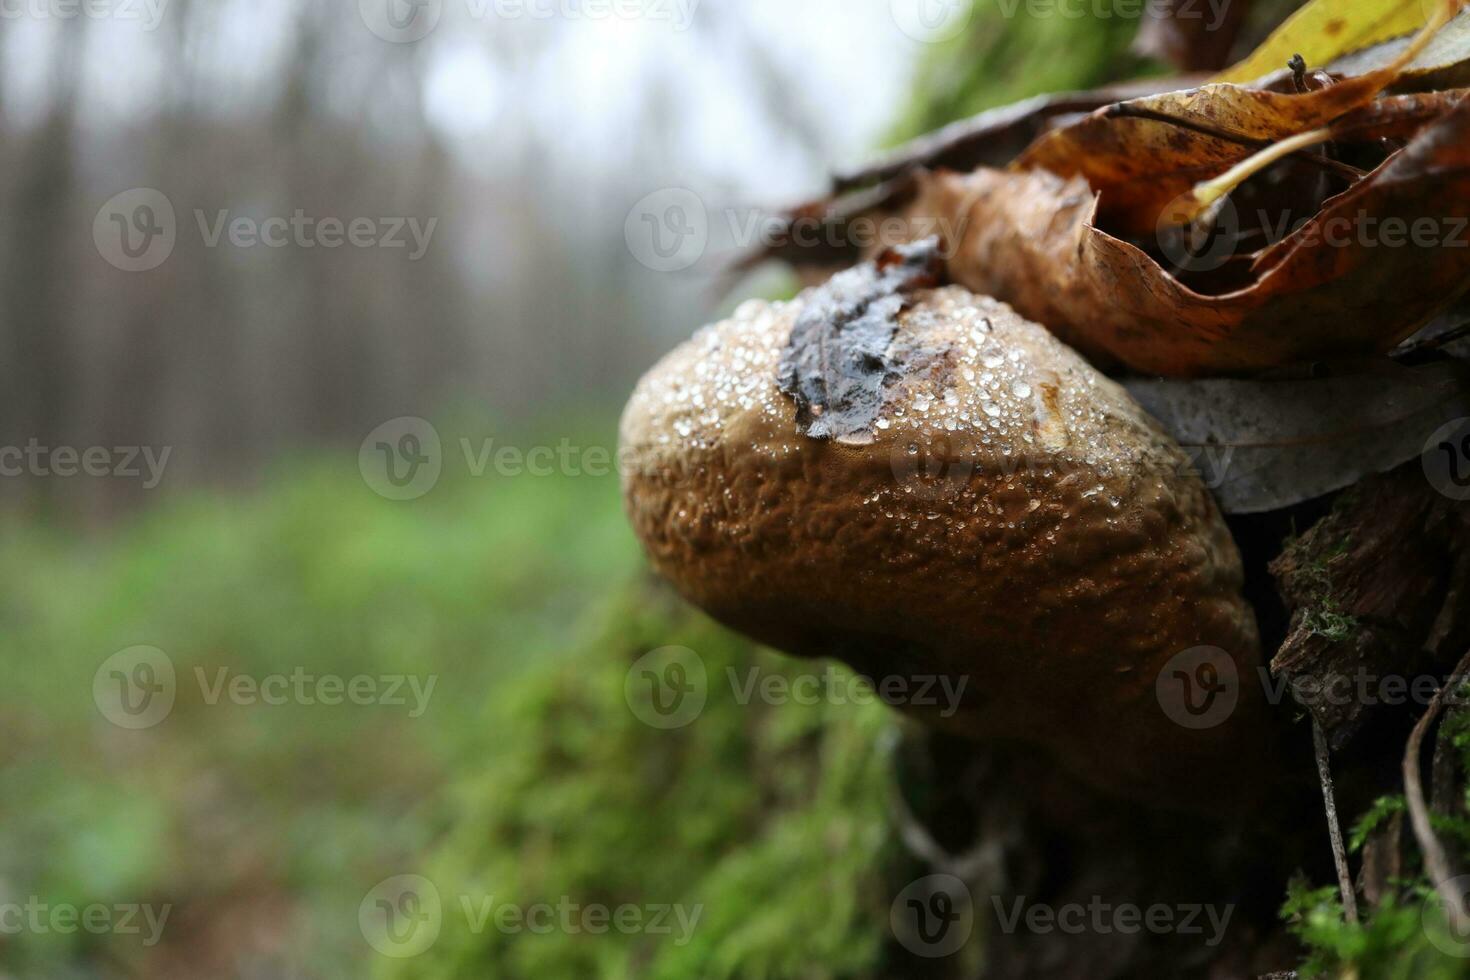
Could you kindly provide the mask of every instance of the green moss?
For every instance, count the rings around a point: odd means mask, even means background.
[[[751,667],[770,677],[822,669],[777,657],[733,636],[651,588],[631,589],[608,610],[604,628],[573,656],[508,690],[489,713],[500,730],[485,740],[495,748],[458,794],[451,830],[429,862],[428,874],[445,900],[444,926],[433,948],[412,960],[382,961],[382,976],[421,978],[472,976],[810,977],[875,975],[881,963],[893,890],[887,882],[898,857],[887,808],[894,715],[880,705],[740,703],[738,692]],[[543,936],[475,924],[460,912],[462,898],[477,906],[492,895],[497,905],[680,905],[700,917],[688,938],[558,930]],[[662,731],[638,720],[624,693],[629,668],[644,652],[673,644],[694,651],[706,674],[707,703],[685,727]]]
[[[1445,920],[1441,903],[1421,869],[1411,842],[1406,841],[1404,878],[1388,882],[1393,891],[1377,908],[1360,908],[1361,923],[1346,923],[1336,886],[1311,888],[1300,878],[1291,881],[1281,915],[1308,952],[1299,973],[1302,978],[1329,977],[1388,978],[1392,980],[1445,980],[1470,976],[1470,937],[1456,935]],[[1402,794],[1382,797],[1356,822],[1349,840],[1349,851],[1359,852],[1371,834],[1395,815],[1406,813],[1406,803]],[[1432,825],[1443,841],[1463,848],[1470,839],[1470,824],[1460,817],[1431,814]]]
[[[1456,980],[1470,975],[1470,944],[1452,935],[1444,921],[1437,899],[1423,887],[1405,886],[1402,894],[1388,899],[1358,924],[1345,923],[1336,887],[1310,888],[1301,880],[1292,881],[1282,915],[1292,931],[1310,953],[1298,971],[1301,978],[1360,978],[1370,980]]]
[[[1333,643],[1340,643],[1349,639],[1357,632],[1360,624],[1354,617],[1341,613],[1334,603],[1308,611],[1303,619],[1303,627],[1313,635],[1322,637]]]
[[[1400,794],[1381,797],[1376,800],[1368,812],[1362,816],[1354,826],[1349,837],[1348,849],[1353,852],[1359,851],[1372,833],[1394,815],[1403,812],[1406,807],[1405,798]]]
[[[1333,592],[1332,562],[1349,552],[1352,546],[1351,538],[1344,535],[1314,557],[1299,556],[1298,583],[1304,591],[1302,627],[1312,635],[1323,637],[1333,643],[1346,642],[1362,627],[1357,619],[1343,611],[1341,601]],[[1289,549],[1302,550],[1302,544],[1298,541],[1288,545]]]
[[[895,131],[895,142],[912,138],[984,110],[1039,94],[1090,89],[1110,83],[1161,71],[1156,64],[1132,54],[1129,49],[1139,24],[1136,19],[1121,17],[1061,16],[1041,17],[1021,15],[1006,17],[1007,4],[976,4],[969,30],[953,40],[937,46],[921,67],[911,107]]]

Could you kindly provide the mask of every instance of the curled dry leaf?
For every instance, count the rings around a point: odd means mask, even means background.
[[[1116,232],[1135,235],[1149,232],[1200,184],[1251,158],[1260,146],[1302,137],[1367,104],[1398,77],[1400,70],[1414,59],[1458,6],[1458,0],[1446,0],[1437,9],[1439,17],[1385,66],[1305,93],[1283,93],[1222,83],[1135,99],[1099,110],[1077,123],[1051,132],[1037,141],[1011,165],[1016,170],[1045,170],[1063,177],[1082,176],[1099,195],[1098,222]],[[1211,131],[1224,131],[1235,138],[1207,135]],[[1185,218],[1193,218],[1196,207],[1182,211]]]
[[[988,110],[901,145],[860,168],[838,174],[832,183],[835,194],[890,180],[916,168],[967,170],[980,166],[1003,167],[1060,120],[1065,120],[1126,100],[1177,90],[1203,80],[1202,75],[1191,78],[1146,79],[1113,85],[1086,92],[1065,92],[1037,96]]]
[[[1045,171],[994,171],[924,176],[909,215],[914,219],[937,216],[952,230],[950,274],[958,283],[1007,301],[1025,316],[1047,324],[1067,343],[1104,362],[1120,362],[1142,373],[1176,376],[1249,373],[1301,361],[1347,359],[1384,353],[1470,288],[1470,98],[1464,100],[1352,189],[1334,198],[1312,219],[1254,257],[1246,286],[1216,295],[1199,293],[1172,276],[1144,251],[1098,228],[1098,198],[1082,176],[1061,177]],[[1431,234],[1439,247],[1420,245]]]

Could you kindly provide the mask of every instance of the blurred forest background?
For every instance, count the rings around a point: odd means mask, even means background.
[[[920,46],[898,31],[883,4],[700,3],[687,26],[671,19],[576,16],[576,4],[528,6],[573,15],[496,17],[494,4],[447,3],[432,33],[416,43],[390,43],[372,33],[357,4],[227,0],[117,0],[105,17],[13,16],[0,20],[0,163],[3,167],[3,347],[0,437],[6,444],[173,446],[166,488],[245,481],[285,449],[357,442],[383,420],[465,403],[506,424],[607,413],[662,350],[701,321],[713,298],[715,258],[677,276],[641,267],[624,242],[624,221],[637,200],[664,187],[689,187],[716,207],[765,208],[816,191],[828,164],[857,158],[892,121]],[[207,240],[220,212],[257,221],[300,211],[310,218],[414,219],[433,232],[421,259],[409,248],[236,247]],[[105,262],[92,238],[94,216],[112,196],[134,187],[160,190],[177,214],[174,252],[155,271],[125,272]],[[91,481],[6,481],[5,493],[46,497],[78,492],[108,510],[137,489]]]
[[[0,478],[0,644],[9,670],[0,698],[0,903],[150,905],[172,909],[157,944],[116,932],[0,929],[0,976],[33,977],[402,976],[874,975],[885,970],[883,876],[894,842],[883,808],[892,720],[883,709],[784,706],[760,724],[719,703],[681,737],[637,723],[620,696],[626,665],[646,649],[682,641],[718,664],[773,658],[737,643],[641,584],[639,553],[621,519],[616,474],[475,475],[457,443],[612,447],[618,409],[640,371],[719,310],[731,225],[713,216],[708,250],[688,270],[662,274],[641,263],[627,236],[637,202],[667,187],[693,190],[715,215],[755,215],[821,190],[827,173],[883,144],[1026,94],[1092,86],[1162,68],[1130,51],[1137,19],[1015,16],[977,2],[943,38],[906,34],[890,0],[702,0],[689,22],[585,16],[569,1],[552,18],[482,16],[452,0],[426,38],[398,44],[370,30],[369,0],[130,0],[78,9],[29,0],[0,14],[0,447],[169,449],[162,479],[25,472]],[[358,924],[359,902],[383,878],[437,869],[471,887],[509,896],[699,897],[711,910],[699,942],[679,950],[637,939],[446,933],[423,959],[396,962],[373,953]],[[438,684],[427,708],[211,703],[193,677],[222,668],[237,676],[403,674]],[[313,218],[435,221],[427,249],[270,247],[208,243],[221,212],[258,221],[300,211]],[[408,414],[434,420],[445,445],[442,480],[420,500],[385,500],[359,472],[358,445],[380,424]],[[92,682],[109,656],[142,643],[167,653],[180,679],[172,713],[148,729],[120,729],[100,713]],[[118,268],[93,235],[114,196],[139,187],[161,192],[176,214],[173,252],[146,272]],[[741,295],[790,289],[781,273],[759,273]]]

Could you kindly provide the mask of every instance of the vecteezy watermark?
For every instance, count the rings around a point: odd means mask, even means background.
[[[407,707],[409,718],[417,719],[425,713],[438,681],[438,675],[421,676],[408,674],[359,675],[315,674],[297,666],[288,673],[272,673],[260,677],[233,671],[227,667],[218,667],[208,672],[204,667],[195,667],[193,673],[204,703],[213,707],[223,701],[239,706],[316,706],[370,706]]]
[[[619,461],[616,454],[603,445],[581,446],[564,437],[554,446],[548,444],[526,447],[498,443],[494,438],[481,439],[477,444],[468,438],[460,438],[459,443],[468,473],[473,477],[482,477],[491,474],[511,478],[526,476],[541,478],[556,476],[578,477],[583,476],[604,477],[612,474]]]
[[[703,258],[710,240],[710,223],[708,211],[702,199],[692,191],[684,188],[672,188],[652,192],[634,204],[625,220],[625,241],[630,253],[639,263],[656,272],[675,272],[689,269]]]
[[[974,907],[970,891],[962,879],[950,874],[935,874],[913,881],[896,896],[890,907],[890,927],[896,939],[913,954],[928,958],[939,958],[951,955],[961,949],[968,941],[974,929]]]
[[[99,666],[93,677],[93,700],[103,717],[118,727],[136,730],[150,728],[162,722],[172,710],[177,692],[174,663],[161,649],[149,646],[135,646],[114,653]]]
[[[665,646],[642,655],[625,674],[624,695],[629,708],[638,719],[653,728],[669,730],[685,727],[694,721],[704,709],[709,694],[707,670],[703,661],[693,650],[679,646]]]
[[[866,705],[880,702],[895,706],[907,705],[937,709],[940,716],[948,719],[958,711],[969,682],[969,676],[927,675],[897,675],[869,678],[830,666],[818,671],[793,674],[767,672],[757,665],[741,670],[727,665],[723,675],[735,702],[743,707],[755,702],[768,705]],[[645,653],[627,670],[624,686],[625,698],[634,715],[649,726],[665,730],[685,727],[698,718],[706,704],[710,691],[709,674],[701,656],[686,647],[668,646]]]
[[[1268,667],[1258,665],[1254,677],[1242,676],[1233,657],[1220,647],[1204,646],[1187,649],[1169,660],[1156,678],[1156,696],[1167,717],[1186,729],[1214,728],[1228,720],[1237,708],[1245,683],[1259,683],[1265,702],[1280,706],[1288,696],[1298,705],[1309,708],[1359,705],[1365,707],[1415,705],[1426,708],[1440,692],[1442,680],[1434,675],[1379,674],[1363,667],[1322,678],[1305,674],[1292,677],[1273,677]],[[1462,687],[1444,693],[1445,704],[1470,705],[1470,688]]]
[[[1055,483],[1058,475],[1076,471],[1085,476],[1092,472],[1082,464],[1039,452],[1027,453],[1003,451],[995,445],[996,438],[985,433],[957,430],[926,434],[922,437],[896,438],[889,449],[890,470],[896,484],[906,496],[921,500],[948,500],[965,489],[976,475],[1006,478],[1023,476],[1043,479],[1048,483]],[[1176,474],[1182,477],[1198,477],[1207,489],[1218,489],[1227,480],[1235,454],[1235,446],[1208,445],[1184,447]]]
[[[1333,214],[1325,217],[1294,215],[1291,211],[1274,212],[1258,208],[1253,215],[1242,215],[1229,197],[1223,198],[1190,223],[1179,224],[1176,219],[1192,197],[1186,193],[1161,210],[1155,237],[1162,255],[1179,270],[1204,273],[1221,267],[1239,252],[1240,243],[1249,236],[1253,249],[1279,244],[1289,238],[1303,248],[1389,249],[1412,248],[1423,250],[1470,248],[1470,218],[1455,216],[1422,216],[1414,218],[1375,215],[1363,208],[1351,214]]]
[[[84,18],[90,20],[110,20],[122,22],[137,22],[145,32],[154,30],[159,26],[167,8],[168,0],[0,0],[0,20],[54,20],[63,21]]]
[[[427,951],[437,940],[443,924],[443,903],[437,887],[428,879],[418,875],[404,874],[385,879],[368,892],[359,905],[358,918],[361,933],[372,948],[384,955],[396,958],[409,958]]]
[[[373,706],[407,708],[409,718],[420,718],[427,710],[438,681],[438,675],[381,674],[349,676],[308,672],[304,667],[256,676],[224,666],[208,669],[196,665],[191,673],[202,703],[210,707],[225,703],[243,707],[268,706]],[[93,701],[103,717],[119,727],[136,730],[154,727],[170,716],[179,692],[178,674],[172,658],[154,646],[134,646],[109,656],[93,675]]]
[[[1450,910],[1447,893],[1456,895],[1460,909],[1466,908],[1470,893],[1470,875],[1462,875],[1451,879],[1436,889],[1436,901],[1425,902],[1421,916],[1421,924],[1425,935],[1438,950],[1447,955],[1459,958],[1470,958],[1470,933],[1460,927],[1461,917]]]
[[[1181,224],[1174,219],[1194,198],[1190,191],[1174,200],[1161,211],[1156,228],[1156,239],[1161,253],[1177,270],[1196,273],[1219,269],[1238,251],[1242,236],[1238,211],[1229,197],[1223,198],[1193,221]]]
[[[297,209],[289,216],[272,216],[262,219],[244,215],[232,215],[228,209],[217,210],[212,216],[197,208],[194,214],[205,248],[215,248],[224,243],[239,249],[266,248],[336,249],[345,246],[360,249],[408,249],[407,261],[418,262],[427,252],[438,222],[437,216],[423,221],[416,217],[354,217],[349,219],[310,216],[302,209]]]
[[[1426,477],[1437,491],[1448,498],[1459,501],[1470,500],[1470,416],[1449,422],[1434,432],[1425,445],[1421,458]]]
[[[160,191],[150,188],[133,188],[115,195],[102,205],[94,218],[93,239],[99,254],[111,265],[125,272],[139,272],[155,269],[168,259],[175,246],[177,234],[176,216],[171,201]]]
[[[1227,720],[1235,711],[1241,692],[1239,672],[1233,657],[1223,649],[1211,646],[1199,646],[1179,652],[1165,664],[1156,679],[1155,691],[1158,702],[1166,715],[1181,727],[1193,730],[1213,728]]]
[[[68,903],[50,903],[32,894],[25,902],[0,901],[0,935],[12,936],[24,934],[75,934],[81,932],[96,935],[142,936],[142,946],[151,948],[159,942],[172,908],[171,904],[155,905],[144,903],[93,903],[80,906]]]
[[[1038,19],[1140,20],[1144,17],[1185,21],[1203,21],[1203,29],[1209,33],[1219,29],[1225,22],[1232,0],[994,0],[1003,18],[1012,19],[1020,15]]]
[[[440,477],[443,465],[442,445],[437,429],[423,418],[405,416],[391,420],[375,428],[362,442],[359,453],[359,470],[365,482],[373,491],[390,500],[403,501],[422,497],[434,488]]]
[[[473,20],[523,20],[646,21],[670,24],[673,30],[681,32],[689,29],[701,0],[461,0],[466,15]],[[412,43],[423,39],[437,27],[445,10],[446,0],[359,0],[358,7],[362,21],[375,36],[393,43]]]
[[[349,218],[311,215],[298,207],[291,214],[261,217],[234,214],[227,208],[210,213],[198,208],[192,213],[203,247],[212,249],[224,246],[247,250],[256,248],[277,249],[287,248],[332,250],[340,248],[406,250],[408,262],[417,262],[427,253],[439,218],[354,216]],[[128,273],[157,269],[170,257],[176,245],[180,229],[172,202],[162,192],[151,188],[134,188],[117,194],[104,203],[93,220],[93,241],[100,255],[113,266]]]
[[[161,483],[173,447],[129,446],[105,447],[45,446],[33,437],[23,446],[0,446],[0,478],[15,478],[25,476],[40,478],[73,478],[78,477],[140,479],[145,490],[153,490]]]
[[[444,0],[358,0],[359,15],[366,26],[378,38],[395,43],[411,43],[421,40],[434,30],[442,16]]]
[[[1233,903],[1222,906],[1189,903],[1174,905],[1158,903],[1145,906],[1129,903],[1113,903],[1094,895],[1085,903],[1076,902],[1053,905],[1027,902],[1025,895],[1008,901],[994,895],[992,902],[1000,930],[1006,934],[1013,934],[1023,929],[1032,934],[1061,933],[1067,935],[1097,934],[1167,934],[1203,937],[1203,945],[1213,948],[1223,940],[1235,909]]]
[[[969,27],[974,15],[974,0],[890,0],[890,12],[895,23],[906,36],[921,43],[937,44],[946,42],[958,37]]]
[[[462,928],[476,936],[492,930],[508,935],[531,934],[605,935],[611,933],[665,937],[679,948],[689,943],[703,913],[703,904],[608,904],[579,902],[565,895],[552,902],[518,903],[505,901],[490,893],[462,893],[447,905],[433,882],[421,875],[398,875],[377,884],[359,905],[359,924],[364,938],[377,951],[393,958],[408,958],[425,952],[435,943],[451,913],[463,917]]]
[[[479,438],[461,437],[457,440],[458,454],[451,452],[446,460],[443,438],[435,426],[423,418],[407,416],[391,420],[375,428],[362,442],[359,452],[359,471],[368,487],[385,498],[400,501],[420,498],[436,487],[446,465],[462,457],[464,472],[472,478],[499,477],[506,478],[607,477],[621,470],[623,452],[599,445],[582,445],[564,437],[557,442],[526,446],[504,443],[493,437]]]
[[[1204,30],[1212,32],[1224,26],[1231,0],[987,0],[1002,19],[1011,20],[1021,16],[1037,19],[1139,20],[1146,17],[1204,22]],[[893,20],[905,35],[921,43],[937,44],[950,41],[962,35],[974,20],[978,0],[889,0]]]
[[[818,215],[774,213],[757,209],[724,208],[713,212],[698,194],[686,188],[664,188],[644,196],[631,207],[625,219],[625,244],[636,262],[653,271],[665,273],[689,270],[704,258],[717,234],[723,246],[738,252],[778,248],[865,251],[938,236],[942,255],[962,241],[969,218],[968,212],[958,217],[937,215],[907,218],[894,215],[880,218],[861,215],[835,222]]]
[[[745,707],[755,700],[770,705],[798,704],[804,706],[884,703],[895,706],[906,705],[938,709],[939,718],[950,718],[958,711],[970,678],[964,674],[957,678],[946,675],[891,675],[872,679],[830,666],[817,673],[804,672],[794,676],[764,672],[759,666],[753,666],[740,673],[733,667],[727,667],[725,673],[737,703]]]

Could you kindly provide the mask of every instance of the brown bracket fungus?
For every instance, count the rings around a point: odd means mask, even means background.
[[[778,649],[801,656],[840,658],[874,680],[881,694],[924,721],[977,738],[1019,740],[1044,747],[1066,768],[1097,785],[1165,804],[1227,808],[1255,794],[1248,772],[1270,764],[1256,622],[1242,595],[1239,554],[1213,501],[1179,449],[1123,390],[1050,334],[997,301],[940,283],[933,242],[890,251],[787,303],[751,302],[674,350],[641,380],[622,419],[625,498],[631,521],[656,570],[713,617]],[[963,687],[958,712],[947,712],[935,678]],[[1217,647],[1202,659],[1185,651]]]

